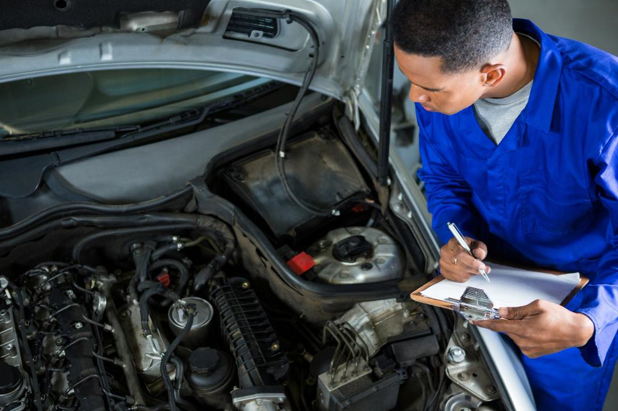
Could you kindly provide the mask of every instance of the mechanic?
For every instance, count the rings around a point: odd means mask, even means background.
[[[591,281],[566,307],[540,300],[526,306],[500,309],[503,320],[479,321],[477,325],[507,334],[521,348],[523,360],[539,410],[602,410],[617,358],[618,296],[618,58],[579,42],[546,34],[531,21],[512,18],[507,0],[400,0],[391,17],[397,64],[411,83],[410,98],[415,104],[419,126],[422,166],[419,175],[424,182],[434,228],[444,245],[441,249],[440,270],[443,277],[463,283],[482,268],[491,269],[482,262],[489,253],[493,259],[586,274]],[[467,255],[451,236],[446,222],[455,222],[464,234],[477,259]]]

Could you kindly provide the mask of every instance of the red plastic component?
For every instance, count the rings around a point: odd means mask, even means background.
[[[352,209],[352,211],[356,213],[360,213],[366,211],[366,208],[364,204],[356,204]]]
[[[170,276],[168,272],[164,272],[160,274],[155,278],[161,283],[161,284],[167,288],[170,284],[171,283]]]
[[[298,275],[302,275],[303,274],[315,266],[316,264],[312,257],[305,252],[301,252],[287,262],[288,266]]]

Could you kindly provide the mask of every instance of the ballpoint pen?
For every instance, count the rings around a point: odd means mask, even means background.
[[[462,234],[454,223],[447,222],[447,226],[461,247],[470,255],[475,258],[472,252],[464,238]],[[487,274],[484,269],[479,269],[479,272],[487,282],[491,282]]]

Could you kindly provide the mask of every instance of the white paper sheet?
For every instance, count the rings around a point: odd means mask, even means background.
[[[503,266],[495,264],[487,264],[491,266],[489,277],[492,282],[488,283],[480,274],[463,283],[458,283],[447,280],[443,280],[421,292],[423,296],[440,300],[445,300],[449,298],[459,299],[467,287],[475,287],[483,290],[494,304],[494,308],[507,307],[514,307],[526,305],[538,299],[542,299],[560,304],[580,282],[580,273],[572,273],[560,275],[555,275]]]

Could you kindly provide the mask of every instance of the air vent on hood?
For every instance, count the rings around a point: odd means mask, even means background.
[[[279,31],[279,23],[277,18],[261,17],[253,15],[245,14],[241,12],[234,11],[226,29],[226,35],[235,34],[236,39],[238,34],[245,35],[249,38],[255,39],[264,38],[272,38],[276,37]]]

